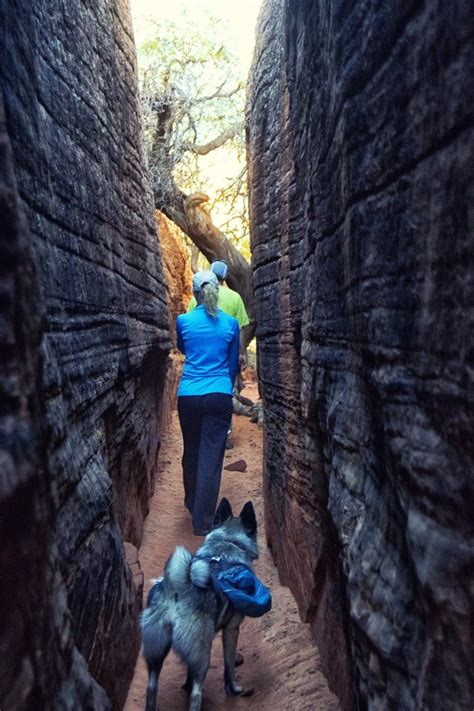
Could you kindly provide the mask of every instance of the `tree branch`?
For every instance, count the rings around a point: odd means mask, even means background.
[[[206,155],[213,150],[220,147],[240,133],[244,128],[246,122],[242,121],[234,124],[225,130],[214,139],[205,144],[198,144],[187,142],[183,143],[183,150],[187,150],[200,155]]]
[[[226,79],[218,88],[213,94],[205,96],[198,97],[195,99],[195,103],[199,103],[206,102],[212,100],[216,98],[230,98],[236,94],[239,91],[244,88],[244,84],[239,83],[236,88],[228,92],[222,93],[222,90],[227,82]]]
[[[224,233],[214,225],[209,211],[205,206],[209,199],[207,195],[200,193],[196,193],[186,196],[174,183],[165,195],[159,195],[155,191],[155,206],[177,225],[192,241],[209,261],[223,259],[229,265],[229,275],[227,281],[230,287],[239,293],[244,301],[250,320],[254,322],[254,297],[250,265],[243,256],[226,237]],[[254,335],[255,329],[253,325],[245,331],[249,342]]]

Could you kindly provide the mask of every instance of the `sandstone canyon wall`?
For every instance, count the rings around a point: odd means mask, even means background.
[[[184,241],[184,235],[179,228],[158,210],[156,216],[160,245],[162,255],[163,271],[166,287],[170,330],[174,342],[176,337],[175,322],[177,316],[185,311],[192,296],[192,284],[193,272],[191,268],[190,258],[187,252]]]
[[[176,317],[185,311],[192,295],[192,280],[193,274],[184,241],[184,236],[180,229],[164,215],[160,211],[156,211],[156,220],[162,257],[162,264],[168,308],[170,336],[174,345],[176,341]],[[170,353],[167,375],[167,382],[165,390],[164,413],[170,415],[177,404],[177,390],[183,362],[183,355],[174,347]],[[169,423],[166,416],[162,423],[163,427]]]
[[[0,5],[0,72],[5,111],[0,158],[2,173],[2,328],[2,467],[1,476],[2,580],[9,595],[2,595],[1,660],[8,651],[8,663],[0,673],[0,706],[4,709],[93,708],[122,708],[138,649],[137,617],[141,600],[124,557],[124,539],[131,550],[140,543],[159,446],[169,341],[167,305],[153,211],[142,148],[133,40],[127,0],[96,0],[92,3],[31,2],[7,0]]]
[[[282,578],[294,590],[302,616],[312,624],[327,676],[345,708],[442,709],[448,701],[457,709],[470,709],[473,696],[472,651],[473,495],[472,369],[472,238],[473,184],[472,49],[473,5],[462,0],[394,3],[266,0],[262,9],[248,102],[248,154],[260,385],[265,407],[265,482],[267,534]]]
[[[2,101],[0,107],[0,225],[1,275],[0,396],[2,405],[0,417],[0,611],[2,622],[0,637],[0,701],[2,709],[109,709],[110,705],[105,693],[91,678],[84,660],[74,643],[64,581],[60,573],[55,534],[56,515],[54,503],[54,489],[46,463],[46,437],[41,425],[44,414],[39,392],[41,326],[44,315],[35,265],[31,236],[17,191],[11,149],[6,128]]]

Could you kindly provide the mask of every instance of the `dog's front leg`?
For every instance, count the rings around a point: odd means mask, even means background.
[[[238,641],[239,631],[239,627],[243,617],[236,614],[232,618],[222,631],[224,658],[224,677],[226,694],[230,696],[234,696],[242,693],[243,689],[235,684],[235,655]]]

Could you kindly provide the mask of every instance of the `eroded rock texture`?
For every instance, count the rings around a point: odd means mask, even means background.
[[[137,617],[140,603],[129,566],[125,563],[123,540],[139,545],[159,447],[164,383],[169,342],[166,297],[152,206],[142,152],[133,45],[127,2],[107,0],[67,4],[5,0],[0,7],[0,65],[6,120],[18,193],[18,214],[24,212],[25,226],[17,249],[14,232],[6,234],[2,269],[7,269],[8,355],[13,373],[11,405],[12,427],[17,417],[24,442],[12,463],[10,453],[1,506],[10,513],[6,526],[16,526],[23,545],[7,550],[7,569],[13,578],[5,617],[10,621],[9,639],[23,640],[11,654],[10,680],[26,689],[23,708],[60,708],[45,691],[44,705],[36,705],[28,689],[53,687],[52,678],[61,663],[64,678],[89,690],[72,699],[68,708],[106,708],[107,701],[88,673],[104,688],[114,709],[122,708],[138,649]],[[45,656],[30,663],[24,655],[23,617],[10,608],[14,604],[37,623]],[[20,255],[29,248],[37,265],[38,290],[21,297],[24,280],[29,278],[29,262]],[[82,668],[83,683],[73,669],[74,658],[83,656]],[[36,448],[38,425],[44,425],[46,436]],[[25,672],[32,680],[30,686],[21,683]],[[33,561],[28,577],[24,574],[29,559]],[[18,578],[13,575],[23,557]],[[37,349],[42,348],[42,371]],[[29,544],[36,539],[37,547],[30,551]],[[99,701],[91,697],[96,687]]]
[[[105,693],[89,675],[85,661],[75,646],[67,604],[65,585],[60,573],[55,536],[54,494],[46,462],[46,437],[41,425],[44,412],[39,393],[41,321],[44,315],[37,276],[31,238],[17,190],[10,144],[6,130],[3,105],[0,100],[0,288],[0,396],[1,402],[0,427],[0,614],[2,621],[0,633],[0,704],[4,711],[24,709],[109,709],[110,705]]]
[[[185,311],[192,296],[192,282],[193,274],[187,252],[183,240],[183,233],[161,212],[157,211],[156,216],[160,246],[162,255],[163,271],[167,294],[170,330],[175,341],[175,325],[176,317]]]
[[[448,699],[458,710],[472,707],[472,555],[473,412],[469,398],[473,293],[468,271],[472,268],[472,118],[468,97],[472,95],[472,4],[461,1],[428,3],[314,2],[274,0],[265,4],[257,33],[258,42],[248,104],[248,130],[254,282],[257,306],[260,386],[266,412],[265,461],[267,534],[281,573],[296,595],[303,617],[311,622],[330,683],[347,709],[358,703],[371,708],[442,709]]]
[[[192,294],[192,280],[193,274],[190,264],[190,260],[183,242],[184,235],[178,227],[159,211],[156,211],[156,219],[162,259],[163,273],[166,290],[169,320],[169,326],[172,342],[176,343],[176,317],[185,311]],[[163,425],[167,426],[170,420],[167,416],[176,408],[177,400],[177,390],[183,362],[183,355],[174,347],[169,358],[169,364],[166,377],[165,398],[163,405],[164,413]]]

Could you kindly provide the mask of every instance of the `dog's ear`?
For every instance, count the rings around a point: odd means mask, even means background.
[[[240,514],[240,519],[247,533],[251,536],[255,536],[257,529],[257,525],[254,508],[252,502],[248,501],[244,506]]]
[[[223,497],[221,500],[214,517],[214,527],[217,527],[223,524],[225,521],[233,516],[231,505],[227,498]]]

